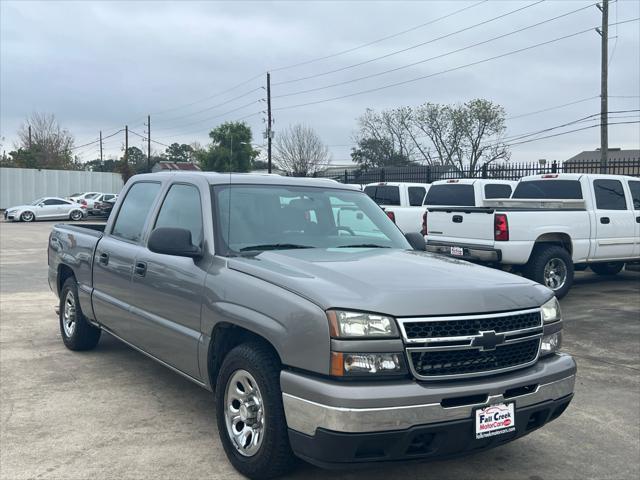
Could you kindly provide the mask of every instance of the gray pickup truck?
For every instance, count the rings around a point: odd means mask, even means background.
[[[226,455],[238,471],[251,478],[273,478],[292,468],[294,455],[322,467],[345,467],[362,463],[441,458],[495,447],[529,433],[561,415],[572,399],[577,365],[571,357],[560,352],[562,320],[558,302],[548,288],[507,273],[425,252],[421,235],[404,235],[365,193],[330,180],[289,178],[280,176],[181,172],[136,175],[127,183],[106,225],[55,225],[49,239],[49,285],[59,297],[59,321],[63,343],[73,351],[95,348],[103,330],[215,394],[217,424]]]

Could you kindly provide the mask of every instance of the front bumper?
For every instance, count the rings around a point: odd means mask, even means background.
[[[453,457],[485,450],[510,442],[531,432],[560,416],[571,402],[573,394],[525,407],[519,407],[516,401],[516,432],[477,440],[474,435],[475,424],[472,418],[418,426],[407,429],[370,433],[342,433],[319,429],[313,437],[289,429],[290,444],[299,457],[315,465],[327,468],[337,468],[352,467],[373,462],[384,462],[439,459]]]
[[[376,443],[378,438],[396,438],[406,444],[422,433],[454,432],[459,428],[472,439],[472,415],[475,408],[508,400],[516,403],[516,415],[538,415],[541,425],[553,418],[558,408],[568,405],[574,389],[576,366],[572,357],[562,354],[555,354],[540,360],[533,366],[505,374],[480,378],[443,382],[418,382],[408,379],[386,382],[344,383],[320,379],[285,371],[281,375],[284,408],[293,448],[298,455],[311,461],[315,459],[322,464],[360,461],[355,453],[347,460],[340,456],[333,459],[326,453],[323,445],[328,441],[345,442],[351,445],[351,451],[356,452],[364,445]],[[501,440],[484,442],[474,440],[473,447],[466,448],[467,442],[459,443],[460,453],[486,444],[492,446]],[[531,430],[524,428],[530,420],[517,418],[517,437]],[[448,447],[437,448],[437,453],[430,448],[426,456],[456,454]],[[369,460],[394,460],[396,454],[384,448],[384,455]],[[535,413],[544,410],[546,414]]]
[[[466,260],[491,263],[497,263],[501,261],[502,257],[500,250],[490,247],[467,244],[460,244],[432,241],[427,242],[426,250],[433,253],[443,254],[449,256]],[[462,255],[451,255],[451,247],[458,247],[462,249],[463,253]]]

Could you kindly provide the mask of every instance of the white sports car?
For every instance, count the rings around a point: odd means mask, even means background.
[[[36,220],[59,219],[68,219],[76,221],[80,220],[87,216],[86,206],[57,197],[44,197],[36,200],[29,205],[25,205],[7,208],[4,213],[5,220],[31,222]]]

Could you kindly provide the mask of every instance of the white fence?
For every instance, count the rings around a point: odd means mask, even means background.
[[[91,191],[110,193],[117,193],[123,188],[123,182],[120,174],[101,172],[34,169],[12,168],[0,168],[0,209],[32,202],[39,197],[52,196],[66,197],[74,193],[79,193]]]

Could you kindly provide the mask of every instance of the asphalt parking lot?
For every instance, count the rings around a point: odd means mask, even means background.
[[[53,306],[56,301],[47,284],[46,244],[52,221],[32,224],[0,223],[0,479],[95,479],[225,479],[240,478],[227,461],[217,435],[212,395],[105,334],[95,351],[75,354],[63,347]],[[606,280],[587,271],[579,274],[572,292],[561,302],[565,317],[565,350],[575,355],[579,367],[575,399],[565,414],[541,430],[496,450],[449,461],[389,466],[350,472],[325,471],[302,463],[290,478],[407,479],[579,479],[592,478],[631,479],[640,476],[640,272],[626,272]]]

